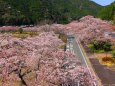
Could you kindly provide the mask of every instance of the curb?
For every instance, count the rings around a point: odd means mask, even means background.
[[[103,86],[101,81],[96,72],[94,68],[89,60],[90,59],[86,57],[88,57],[86,52],[85,51],[85,50],[80,42],[78,41],[79,44],[81,48],[83,53],[86,58],[85,58],[87,62],[89,67],[90,67],[91,72],[95,75],[96,75],[98,86]]]

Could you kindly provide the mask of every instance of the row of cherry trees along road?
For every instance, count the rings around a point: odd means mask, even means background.
[[[46,25],[34,27],[33,28],[31,27],[23,28],[24,31],[52,31],[52,30],[58,33],[63,33],[67,34],[68,32],[72,32],[76,35],[79,40],[84,42],[85,43],[90,42],[92,39],[92,41],[96,39],[97,40],[102,40],[100,39],[106,40],[104,34],[104,32],[111,32],[112,30],[112,24],[110,22],[96,18],[93,18],[95,17],[88,15],[90,16],[86,16],[82,18],[78,21],[74,21],[70,23],[65,25],[59,24]],[[7,27],[9,31],[10,30],[16,30],[16,28]],[[3,27],[1,28],[0,29],[1,30],[5,30],[3,29],[8,30]],[[112,39],[108,38],[108,39],[112,41]]]
[[[66,25],[66,27],[69,27],[74,30],[74,31],[76,35],[79,40],[85,43],[88,43],[95,40],[108,40],[113,41],[113,40],[109,38],[105,38],[104,32],[105,34],[105,32],[109,32],[113,31],[112,28],[112,24],[110,22],[96,18],[95,18],[92,16],[86,16],[82,18],[78,21],[80,22],[76,21],[72,22],[71,23]]]
[[[52,30],[57,32],[57,31],[67,34],[69,32],[75,33],[73,34],[76,35],[79,40],[84,43],[88,43],[95,40],[108,40],[112,42],[112,44],[115,40],[108,37],[107,39],[105,36],[105,32],[112,32],[113,30],[113,26],[110,22],[96,18],[93,18],[95,17],[88,15],[90,16],[86,16],[82,18],[78,21],[74,21],[68,24],[64,25],[60,24],[56,24],[41,26],[40,28],[36,29],[37,31],[42,30],[47,31]],[[28,28],[25,28],[26,31]]]
[[[41,32],[40,33],[38,36],[32,37],[28,37],[24,39],[13,37],[12,35],[4,34],[0,34],[0,86],[17,86],[18,84],[26,86],[59,86],[62,84],[68,85],[71,84],[76,84],[79,82],[84,85],[86,86],[90,86],[94,81],[96,81],[94,76],[90,76],[89,72],[88,71],[85,67],[83,67],[79,60],[75,57],[75,55],[69,52],[64,52],[62,49],[58,48],[62,45],[64,45],[64,42],[60,39],[59,38],[57,33],[61,31],[66,34],[67,30],[63,30],[59,28],[60,29],[55,29],[55,33],[52,31],[47,29],[50,28],[45,26],[41,28],[43,29],[37,29],[37,27],[33,28],[36,29]],[[29,28],[28,30],[34,30],[30,28]]]

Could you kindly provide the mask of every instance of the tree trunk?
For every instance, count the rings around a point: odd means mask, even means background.
[[[108,54],[106,51],[106,57],[107,59],[107,54]]]
[[[24,79],[23,80],[23,76],[19,73],[18,75],[21,80],[21,83],[26,86],[27,86],[27,85]]]

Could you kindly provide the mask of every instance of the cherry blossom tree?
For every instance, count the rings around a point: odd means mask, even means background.
[[[65,84],[66,85],[79,83],[88,86],[92,84],[95,80],[94,76],[91,76],[88,71],[81,63],[76,57],[75,55],[69,52],[65,52],[61,49],[58,47],[63,44],[64,44],[62,40],[58,38],[58,35],[51,31],[49,32],[40,32],[42,33],[38,36],[25,38],[25,39],[16,38],[12,36],[6,36],[5,40],[7,40],[7,41],[6,45],[1,45],[0,58],[0,77],[2,81],[2,86],[13,86],[13,83],[17,81],[20,81],[22,85],[29,86],[53,86]],[[1,39],[5,37],[4,36],[0,36]]]

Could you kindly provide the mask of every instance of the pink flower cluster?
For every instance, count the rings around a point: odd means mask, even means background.
[[[16,26],[2,26],[4,27],[0,27],[0,31],[14,31],[18,30],[18,27]]]
[[[73,29],[78,39],[85,42],[85,43],[89,42],[93,40],[98,40],[102,39],[100,40],[107,39],[104,37],[104,33],[107,32],[113,31],[112,30],[112,24],[110,22],[96,18],[95,18],[92,16],[86,16],[82,18],[78,21],[80,22],[76,21],[72,22],[69,24],[67,24],[68,27],[72,27],[70,28]]]
[[[64,44],[61,39],[58,38],[58,35],[51,31],[47,32],[40,32],[42,33],[38,36],[33,37],[29,37],[25,39],[21,39],[6,35],[2,35],[1,34],[0,39],[5,38],[6,41],[3,42],[8,42],[4,45],[1,45],[0,48],[1,48],[0,53],[0,77],[2,81],[2,86],[13,86],[13,83],[20,80],[21,84],[29,86],[52,86],[64,84],[70,84],[71,82],[74,84],[80,82],[80,84],[87,85],[89,86],[90,85],[96,80],[92,78],[86,68],[82,66],[80,61],[71,53],[69,52],[65,52],[61,49],[59,49],[59,46]]]

